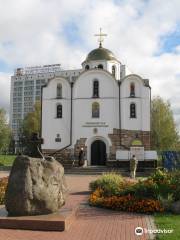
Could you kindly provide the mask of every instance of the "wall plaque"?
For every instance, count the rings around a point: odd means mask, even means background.
[[[108,127],[108,124],[105,122],[87,122],[82,126],[85,127]]]

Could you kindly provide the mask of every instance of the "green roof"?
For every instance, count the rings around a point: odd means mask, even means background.
[[[86,59],[86,61],[99,60],[117,60],[113,53],[109,50],[102,47],[99,47],[99,48],[92,50],[88,55]]]

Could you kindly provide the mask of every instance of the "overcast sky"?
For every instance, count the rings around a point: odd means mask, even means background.
[[[150,80],[153,95],[159,95],[171,102],[175,118],[180,124],[180,0],[91,0],[0,0],[0,102],[0,106],[9,111],[10,91],[10,77],[16,67],[21,67],[48,64],[61,63],[63,69],[80,68],[82,62],[90,51],[98,46],[94,34],[98,33],[100,26],[108,36],[105,40],[103,45],[112,51],[122,63],[127,65],[132,72]]]

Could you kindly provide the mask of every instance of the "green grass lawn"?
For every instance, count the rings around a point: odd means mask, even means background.
[[[12,166],[13,163],[16,156],[14,155],[0,155],[0,166]]]
[[[180,215],[164,214],[155,214],[155,223],[158,229],[172,229],[174,230],[173,233],[169,234],[157,234],[157,239],[160,240],[180,240]]]

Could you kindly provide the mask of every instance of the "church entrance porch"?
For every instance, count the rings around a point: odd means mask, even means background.
[[[95,140],[91,145],[91,165],[105,165],[106,163],[106,144],[101,140]]]

